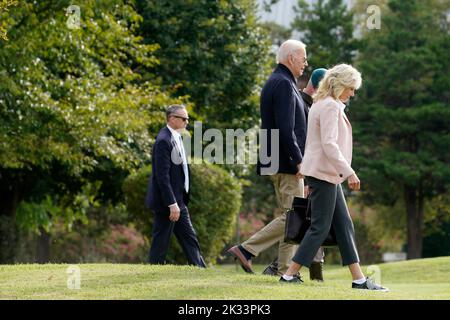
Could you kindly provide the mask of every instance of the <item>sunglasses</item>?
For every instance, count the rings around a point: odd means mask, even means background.
[[[178,118],[183,120],[185,122],[189,120],[189,118],[188,117],[184,117],[175,115],[172,115],[172,117]]]

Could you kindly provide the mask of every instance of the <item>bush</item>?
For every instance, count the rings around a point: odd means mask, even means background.
[[[61,223],[54,225],[51,234],[50,261],[57,263],[96,263],[100,262],[119,263],[128,263],[141,262],[146,258],[148,245],[144,236],[137,231],[135,226],[129,221],[131,220],[124,204],[113,205],[109,203],[95,208],[90,208],[87,213],[89,223],[83,224],[79,222],[73,225],[71,232]]]
[[[223,169],[213,165],[204,163],[203,165],[191,165],[191,191],[189,207],[191,218],[199,240],[203,257],[207,263],[215,263],[217,258],[226,243],[231,240],[236,219],[241,203],[241,186],[239,182]],[[150,238],[153,220],[152,212],[144,208],[144,203],[148,181],[151,171],[151,167],[144,167],[134,174],[130,175],[125,181],[123,187],[128,211],[133,217],[136,224],[143,233]],[[176,244],[169,249],[166,259],[170,263],[186,263],[186,258],[177,242]]]
[[[141,262],[140,259],[146,255],[145,248],[146,250],[146,240],[143,235],[138,232],[135,227],[131,225],[127,226],[121,225],[113,225],[105,236],[99,249],[100,253],[109,261],[123,263],[130,263]]]
[[[425,236],[423,240],[423,258],[435,257],[442,256],[450,256],[450,222],[444,222],[441,226],[441,230],[436,230],[430,234]],[[425,228],[429,227],[429,225],[426,225]]]

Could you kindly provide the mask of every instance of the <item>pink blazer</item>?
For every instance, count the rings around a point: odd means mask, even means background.
[[[343,110],[345,105],[341,102],[336,100],[331,97],[327,97],[312,104],[308,117],[308,122],[305,152],[301,166],[301,173],[305,176],[311,176],[335,184],[340,184],[355,172],[351,167],[352,153],[352,128],[350,123]]]

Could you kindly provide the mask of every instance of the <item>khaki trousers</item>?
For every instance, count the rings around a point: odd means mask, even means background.
[[[280,216],[276,218],[246,241],[241,244],[245,249],[255,256],[275,244],[279,242],[278,253],[278,268],[279,272],[285,273],[287,270],[296,251],[298,246],[289,244],[284,242],[284,238],[286,217],[286,210],[291,208],[294,197],[304,197],[304,186],[303,179],[297,179],[296,175],[279,173],[275,175],[271,176],[274,185],[277,201],[279,206],[283,212]]]

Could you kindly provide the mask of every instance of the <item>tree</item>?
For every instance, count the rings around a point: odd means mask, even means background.
[[[192,115],[197,119],[205,122],[204,127],[225,128],[251,128],[257,123],[259,104],[259,87],[267,75],[270,44],[268,36],[257,23],[255,0],[213,1],[203,0],[195,1],[173,0],[150,1],[140,0],[137,3],[138,11],[144,18],[141,30],[146,43],[159,43],[161,48],[154,53],[160,62],[156,69],[165,86],[172,87],[176,85],[176,94],[189,96],[194,105]]]
[[[365,191],[363,195],[366,201],[393,205],[398,201],[404,201],[407,217],[407,250],[409,259],[420,258],[422,254],[423,225],[424,217],[424,202],[446,192],[450,181],[449,160],[449,146],[450,138],[448,124],[450,113],[448,108],[450,80],[448,72],[449,64],[448,54],[450,47],[448,25],[442,5],[443,1],[432,0],[422,1],[412,0],[407,2],[395,0],[391,0],[382,14],[381,30],[372,30],[364,34],[358,66],[363,75],[364,88],[351,109],[351,118],[353,118],[355,143],[355,167],[359,168]]]
[[[305,0],[298,0],[298,6],[295,10],[297,15],[292,25],[292,29],[301,33],[301,39],[307,46],[309,70],[321,67],[329,68],[339,63],[351,63],[357,48],[357,41],[353,37],[353,13],[348,10],[346,4],[341,0],[319,0],[310,5]]]
[[[283,42],[290,38],[292,31],[287,27],[280,25],[275,22],[266,22],[262,24],[262,27],[266,29],[270,36],[271,41],[272,45],[277,46],[279,47]],[[275,65],[275,60],[271,63]]]
[[[102,177],[104,171],[121,174],[131,171],[148,162],[152,139],[148,132],[154,132],[164,121],[163,106],[172,100],[161,91],[155,77],[144,80],[137,70],[146,68],[150,78],[150,70],[158,62],[153,53],[158,45],[145,45],[135,33],[142,19],[126,1],[77,1],[81,11],[81,23],[79,28],[68,28],[66,12],[70,1],[23,1],[9,15],[9,41],[2,44],[0,61],[0,214],[14,218],[20,204],[28,204],[21,212],[22,224],[43,232],[51,226],[51,222],[58,214],[70,226],[74,219],[83,219],[74,212],[71,218],[69,208],[78,200],[77,196]],[[29,216],[37,210],[25,210],[36,204],[47,217]]]
[[[1,11],[8,11],[8,7],[13,6],[18,4],[18,1],[12,0],[3,0],[0,4],[0,16],[1,20],[0,25],[0,39],[6,40],[7,41],[8,40],[7,33],[7,24],[4,20],[8,17],[7,13]]]

